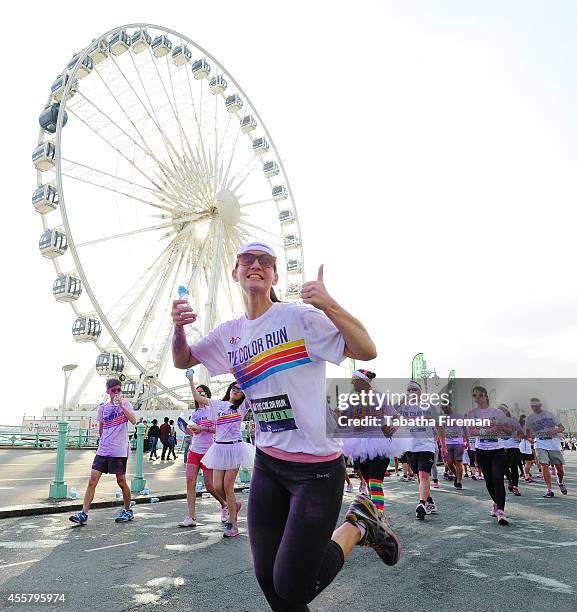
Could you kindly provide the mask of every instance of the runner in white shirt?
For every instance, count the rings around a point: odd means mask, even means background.
[[[465,445],[468,439],[468,435],[467,428],[462,425],[454,424],[444,426],[447,451],[447,465],[455,477],[454,486],[457,490],[462,490],[463,464],[463,457]],[[441,406],[443,413],[456,421],[464,419],[463,415],[454,413],[451,403]]]
[[[488,406],[488,394],[485,388],[480,386],[475,386],[472,391],[473,398],[477,407],[468,413],[467,418],[487,420],[489,424],[485,426],[469,426],[468,429],[471,434],[478,437],[476,443],[476,449],[477,461],[484,474],[486,487],[493,501],[492,509],[490,515],[496,517],[499,525],[509,525],[508,521],[504,511],[506,497],[504,483],[504,476],[506,459],[502,435],[511,433],[512,428],[506,417],[499,409]]]
[[[346,357],[367,361],[376,358],[376,349],[363,324],[344,310],[328,293],[324,285],[322,265],[315,281],[304,283],[301,293],[304,304],[279,303],[272,288],[278,281],[275,252],[265,243],[250,243],[238,251],[232,276],[242,290],[246,314],[238,319],[223,323],[189,348],[183,327],[197,318],[186,300],[174,300],[172,312],[175,329],[173,341],[173,359],[175,367],[185,369],[201,362],[212,376],[232,372],[250,403],[256,423],[256,457],[251,481],[248,511],[248,529],[256,578],[272,610],[300,611],[331,583],[342,567],[346,558],[357,544],[372,547],[384,563],[394,566],[400,558],[400,543],[369,498],[358,494],[348,509],[345,523],[334,531],[341,508],[345,467],[340,442],[327,437],[325,361],[339,363]]]
[[[512,429],[511,435],[504,434],[502,438],[504,445],[506,457],[506,464],[505,475],[508,481],[508,490],[516,496],[521,496],[518,486],[519,482],[520,451],[519,446],[520,441],[524,433],[516,420],[511,417],[511,414],[506,404],[500,404],[499,409],[505,414]]]
[[[560,490],[563,495],[567,495],[567,489],[563,481],[564,477],[564,459],[561,447],[561,435],[566,430],[556,414],[551,411],[543,410],[542,404],[539,398],[530,398],[532,412],[526,419],[526,432],[528,436],[534,435],[536,439],[535,444],[537,459],[541,467],[547,490],[543,497],[549,498],[553,497],[551,473],[548,465],[554,465],[556,469],[558,482]]]
[[[425,406],[421,399],[421,385],[415,381],[410,381],[407,386],[406,401],[395,407],[398,413],[408,419],[413,419],[416,423],[400,430],[400,435],[404,432],[409,441],[409,449],[406,454],[409,463],[414,474],[418,474],[419,488],[419,502],[415,510],[416,518],[423,521],[426,515],[438,513],[438,509],[431,495],[431,477],[432,467],[435,460],[435,449],[437,445],[435,434],[437,434],[441,448],[443,459],[447,457],[444,428],[437,426],[419,424],[419,419],[437,419],[437,410],[432,406]]]

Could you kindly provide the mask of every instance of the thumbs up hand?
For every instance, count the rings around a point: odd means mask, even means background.
[[[334,301],[328,293],[324,284],[323,277],[324,264],[321,264],[318,271],[317,280],[306,282],[302,287],[301,292],[301,296],[305,304],[310,304],[322,310],[326,309],[332,305]]]

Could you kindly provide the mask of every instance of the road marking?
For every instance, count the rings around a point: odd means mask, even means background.
[[[524,572],[519,572],[515,574],[510,574],[500,579],[502,581],[514,579],[523,579],[528,581],[537,585],[536,588],[569,595],[573,593],[573,590],[571,586],[552,578],[549,578],[542,576]]]
[[[130,545],[139,542],[137,541],[133,541],[129,542],[112,545],[96,548],[89,549],[85,549],[85,552],[90,552],[118,547]]]
[[[4,565],[0,565],[0,568],[4,568],[17,566],[32,563],[37,562],[40,560],[38,559],[32,559],[32,560],[20,562],[9,564]]]

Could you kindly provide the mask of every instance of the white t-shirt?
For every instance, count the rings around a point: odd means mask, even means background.
[[[512,433],[510,436],[505,434],[502,437],[504,444],[504,449],[518,448],[519,442],[519,438],[523,435],[523,431],[518,422],[513,418],[507,418],[507,422],[512,428]]]
[[[411,452],[435,452],[437,448],[435,437],[436,430],[434,426],[426,424],[422,425],[417,423],[414,425],[410,425],[406,427],[401,427],[396,434],[396,436],[410,439],[408,450]],[[417,419],[421,417],[425,420],[435,419],[437,416],[437,412],[434,406],[426,408],[419,405],[415,405],[407,403],[395,407],[398,413],[408,419]]]
[[[560,434],[551,434],[552,430],[562,424],[556,414],[550,411],[543,410],[539,413],[532,413],[527,416],[526,421],[526,430],[535,436],[535,448],[540,449],[561,451],[561,438]]]
[[[519,448],[522,454],[532,454],[532,452],[531,443],[527,440],[523,439],[519,444]]]
[[[288,452],[299,452],[321,456],[332,455],[343,447],[338,439],[326,438],[326,383],[325,379],[326,361],[338,364],[344,360],[345,341],[336,327],[322,311],[310,305],[275,303],[258,319],[250,320],[245,317],[223,323],[191,347],[192,356],[206,366],[211,376],[232,372],[249,401],[255,421],[257,447],[272,447]]]
[[[445,424],[443,425],[444,429],[446,442],[447,445],[464,445],[464,427],[461,425],[452,425]],[[463,419],[463,415],[459,414],[452,414],[445,415],[447,419],[449,418],[454,420]]]
[[[215,434],[214,441],[217,443],[242,441],[242,421],[249,409],[245,401],[237,410],[230,401],[217,400],[212,398],[208,400],[209,402],[208,409],[212,419],[215,423]]]
[[[489,431],[489,427],[479,427],[479,435],[475,442],[475,446],[476,450],[492,450],[504,448],[504,443],[498,432],[493,432]],[[477,408],[472,410],[467,414],[467,418],[482,419],[488,419],[491,426],[503,424],[508,424],[509,419],[500,409],[493,407],[488,407],[483,409]]]

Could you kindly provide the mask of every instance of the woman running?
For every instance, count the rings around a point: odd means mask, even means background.
[[[254,447],[243,441],[241,429],[242,421],[248,410],[245,400],[245,395],[235,380],[228,387],[222,401],[208,398],[200,394],[197,389],[191,384],[192,393],[195,400],[199,405],[207,407],[211,418],[215,423],[215,435],[214,442],[203,457],[203,462],[206,467],[213,470],[213,479],[214,487],[221,498],[226,500],[228,513],[223,512],[223,520],[227,521],[224,528],[223,537],[231,538],[239,535],[237,523],[238,513],[241,507],[241,502],[236,500],[234,487],[240,466],[252,467],[254,460]],[[192,382],[193,370],[190,374]]]
[[[391,437],[394,432],[394,428],[387,427],[377,431],[375,427],[359,427],[351,431],[348,437],[342,439],[344,453],[353,457],[353,459],[359,462],[359,469],[364,481],[368,483],[368,494],[382,516],[384,512],[384,501],[383,480],[391,459],[405,452],[408,446],[406,439],[395,440]],[[367,370],[355,370],[352,375],[352,384],[356,393],[369,392],[372,388],[371,382],[377,375]],[[358,416],[362,418],[368,416],[381,417],[385,415],[398,416],[397,412],[389,405],[379,406],[374,401],[372,405],[367,403],[360,406],[361,412]]]
[[[326,291],[321,267],[316,281],[304,283],[301,293],[304,304],[278,302],[272,286],[278,282],[275,253],[269,245],[251,242],[238,251],[232,278],[241,286],[245,307],[245,316],[222,324],[194,345],[188,346],[183,326],[195,322],[196,316],[184,300],[174,301],[172,313],[175,329],[173,341],[173,362],[178,369],[204,363],[211,376],[232,371],[250,401],[256,424],[256,455],[249,496],[248,527],[256,577],[271,608],[276,611],[306,611],[310,602],[331,583],[356,545],[372,547],[386,564],[393,565],[400,559],[400,545],[394,533],[381,518],[373,502],[365,496],[357,495],[348,509],[345,523],[333,532],[341,508],[345,467],[340,442],[326,436],[326,398],[325,361],[340,363],[346,356],[366,361],[376,357],[375,346],[363,325],[339,305]]]
[[[508,521],[504,511],[505,505],[505,495],[504,478],[506,458],[502,436],[512,433],[512,428],[504,414],[497,408],[489,406],[486,388],[479,386],[475,386],[472,391],[472,395],[477,407],[468,413],[467,418],[478,419],[487,419],[491,425],[479,427],[471,426],[467,429],[474,435],[478,436],[476,442],[476,459],[484,475],[486,487],[494,503],[490,514],[495,517],[500,525],[509,525]]]
[[[199,470],[202,470],[205,489],[220,503],[222,511],[221,518],[226,523],[228,510],[225,499],[216,490],[213,483],[213,472],[203,462],[203,457],[213,443],[213,435],[215,431],[215,423],[208,409],[195,401],[195,409],[188,423],[187,429],[192,438],[186,459],[186,480],[188,515],[179,523],[179,527],[196,527],[196,511],[195,507],[196,497],[196,488]],[[205,385],[198,385],[195,389],[200,396],[207,398],[211,398],[211,390]],[[192,390],[194,387],[191,371],[187,369],[187,377]]]
[[[516,496],[521,496],[518,486],[520,473],[519,472],[520,455],[519,442],[524,433],[515,419],[513,419],[507,405],[501,403],[498,408],[507,416],[508,421],[512,428],[512,433],[510,436],[506,434],[502,437],[504,445],[506,457],[506,464],[505,475],[508,481],[508,490]]]

